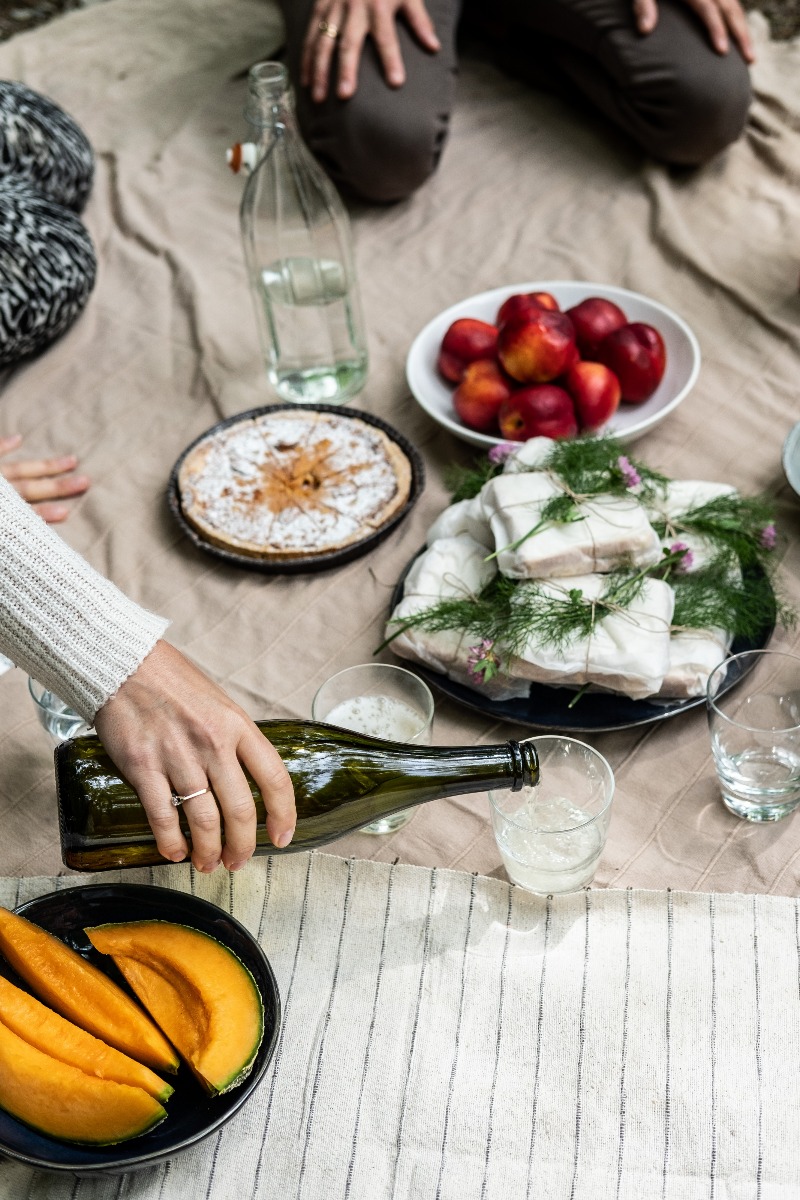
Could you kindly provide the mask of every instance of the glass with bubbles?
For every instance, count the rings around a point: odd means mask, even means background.
[[[573,892],[589,884],[594,875],[607,838],[614,788],[614,777],[608,762],[590,746],[574,739],[560,736],[543,736],[530,739],[536,748],[540,763],[540,776],[538,785],[515,791],[493,791],[489,793],[491,816],[496,842],[508,875],[513,882],[529,891],[544,895]]]
[[[424,681],[410,671],[392,664],[372,663],[346,668],[328,679],[318,690],[312,702],[312,719],[364,734],[393,741],[424,745],[430,745],[434,710],[433,696]],[[363,828],[362,832],[377,834],[393,833],[407,823],[415,809],[407,809],[375,821]]]

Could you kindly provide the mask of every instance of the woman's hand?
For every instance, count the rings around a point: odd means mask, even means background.
[[[322,102],[328,93],[333,55],[338,47],[338,79],[336,94],[340,99],[350,98],[356,91],[359,66],[364,43],[368,35],[374,39],[388,85],[392,87],[401,87],[406,77],[397,32],[397,19],[403,17],[425,49],[435,53],[441,48],[434,26],[422,0],[316,0],[302,50],[300,79],[302,87],[310,87],[313,101]]]
[[[739,48],[745,61],[749,64],[755,62],[755,53],[744,12],[738,0],[685,0],[686,4],[697,14],[707,29],[714,49],[720,54],[728,54],[731,36]],[[642,35],[652,32],[658,21],[658,0],[633,0],[633,7],[637,28]]]
[[[142,663],[95,715],[95,728],[115,764],[134,787],[146,811],[160,854],[173,862],[184,859],[188,850],[171,794],[183,796],[210,789],[185,802],[184,809],[192,835],[192,861],[197,869],[209,873],[222,863],[230,871],[243,867],[252,855],[256,844],[256,811],[243,767],[247,768],[262,793],[267,811],[267,832],[274,845],[282,848],[292,840],[296,817],[292,783],[280,757],[252,720],[214,683],[167,642],[159,641]],[[226,837],[223,848],[221,826]]]
[[[15,461],[0,466],[0,471],[23,498],[31,504],[47,523],[57,523],[66,519],[70,512],[69,506],[58,501],[83,494],[90,487],[90,481],[86,475],[72,474],[79,460],[73,454],[48,459]],[[23,438],[18,434],[0,438],[0,458],[19,448]]]

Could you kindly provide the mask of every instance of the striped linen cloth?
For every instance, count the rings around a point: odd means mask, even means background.
[[[306,854],[255,861],[239,875],[202,877],[186,867],[104,874],[102,883],[147,881],[194,892],[232,912],[260,939],[277,973],[285,1016],[272,1067],[254,1096],[219,1134],[164,1166],[122,1177],[59,1178],[8,1162],[0,1164],[2,1200],[246,1200],[665,1200],[796,1200],[800,1193],[800,902],[780,897],[634,891],[591,891],[546,901],[495,879],[447,871]],[[0,902],[10,906],[52,889],[87,881],[77,878],[0,880]]]

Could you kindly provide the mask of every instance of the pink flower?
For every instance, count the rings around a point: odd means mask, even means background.
[[[776,528],[774,524],[770,523],[762,529],[759,540],[762,547],[769,551],[773,550],[776,544],[777,538]]]
[[[469,674],[476,683],[486,683],[497,673],[500,667],[500,659],[494,651],[494,643],[491,639],[485,638],[477,645],[468,649],[467,666]]]
[[[617,458],[617,466],[622,476],[626,488],[632,489],[640,485],[641,479],[638,473],[627,457],[622,455]]]
[[[505,462],[508,457],[518,449],[519,443],[507,443],[496,445],[491,447],[488,453],[488,459],[494,465],[499,465]]]
[[[674,570],[685,573],[689,571],[693,565],[694,557],[692,552],[685,542],[675,541],[669,548],[669,554],[674,555],[680,554],[681,558],[675,565]]]

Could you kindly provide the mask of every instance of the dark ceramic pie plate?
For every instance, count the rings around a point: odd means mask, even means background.
[[[223,420],[202,433],[183,452],[173,467],[168,483],[167,498],[170,509],[185,534],[196,547],[229,564],[269,574],[306,573],[341,566],[362,556],[382,542],[410,512],[424,488],[424,466],[418,451],[402,434],[380,418],[359,410],[327,405],[302,406],[302,410],[335,414],[345,419],[357,419],[380,430],[403,451],[411,466],[411,482],[409,495],[404,505],[379,528],[358,541],[336,550],[313,555],[303,555],[294,560],[273,561],[257,558],[220,547],[206,539],[187,519],[182,509],[178,484],[179,472],[186,457],[198,444],[212,434],[269,413],[283,410],[298,411],[298,405],[278,404],[253,409]]]
[[[175,1090],[166,1105],[168,1117],[151,1131],[125,1142],[107,1146],[87,1146],[54,1139],[34,1130],[0,1109],[0,1154],[40,1169],[84,1175],[126,1172],[157,1165],[198,1144],[230,1120],[257,1088],[272,1059],[280,1024],[280,1000],[273,970],[258,943],[241,923],[213,904],[184,892],[152,886],[114,884],[70,887],[34,899],[16,909],[20,914],[60,938],[131,992],[109,958],[94,951],[83,928],[105,922],[153,919],[182,923],[210,935],[232,950],[251,972],[262,997],[265,1016],[264,1037],[250,1073],[241,1084],[220,1096],[208,1097],[185,1064],[171,1080]],[[1,957],[0,971],[15,984],[31,991]]]

